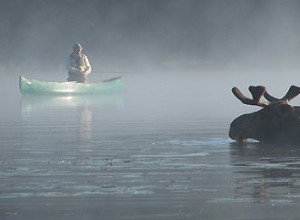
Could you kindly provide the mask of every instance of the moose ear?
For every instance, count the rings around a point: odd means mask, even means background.
[[[285,118],[286,117],[287,117],[292,114],[293,107],[287,104],[281,104],[283,105],[279,105],[276,112],[277,112],[278,115]]]

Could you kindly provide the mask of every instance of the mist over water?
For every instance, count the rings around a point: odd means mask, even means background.
[[[299,40],[299,2],[295,0],[281,1],[277,0],[257,1],[243,0],[239,1],[199,0],[189,0],[185,1],[175,0],[154,1],[140,0],[111,1],[107,0],[95,1],[91,0],[87,1],[67,0],[47,2],[32,0],[27,3],[15,0],[1,2],[0,13],[2,17],[0,25],[2,32],[1,39],[0,75],[10,75],[12,78],[21,74],[28,77],[53,81],[66,81],[65,60],[69,53],[74,42],[80,42],[84,47],[84,53],[88,55],[92,66],[90,80],[94,81],[116,75],[125,75],[131,85],[126,87],[134,91],[134,87],[148,91],[148,96],[152,90],[154,99],[162,98],[178,92],[175,99],[188,102],[188,97],[193,96],[205,108],[217,110],[216,102],[224,101],[227,110],[232,106],[228,104],[233,97],[230,93],[231,86],[238,86],[246,94],[249,85],[266,85],[271,94],[281,97],[292,83],[297,85],[300,53]]]
[[[74,0],[68,0],[45,2],[34,0],[27,2],[15,0],[1,2],[0,13],[2,17],[0,25],[2,31],[1,40],[1,65],[3,72],[30,74],[34,72],[47,75],[49,71],[56,72],[63,72],[65,57],[71,52],[71,48],[74,42],[80,42],[89,56],[94,72],[135,72],[139,73],[152,72],[195,72],[199,74],[204,70],[230,70],[234,69],[243,70],[277,70],[284,72],[298,68],[299,48],[299,2],[295,0],[282,1],[278,0],[255,1],[247,0],[236,1],[204,0],[189,0],[185,1],[177,0],[152,1],[146,0],[103,0],[99,1],[87,0],[82,1]]]
[[[250,96],[249,85],[265,85],[270,94],[280,98],[286,93],[290,85],[299,85],[299,68],[300,48],[299,40],[300,2],[296,0],[183,0],[92,0],[28,1],[13,0],[0,2],[0,52],[1,105],[0,124],[0,219],[34,219],[41,215],[46,219],[104,219],[243,219],[248,215],[256,219],[297,218],[300,194],[298,177],[300,156],[298,149],[273,149],[253,142],[243,147],[235,145],[228,135],[230,122],[239,115],[261,109],[256,106],[248,106],[243,104],[232,95],[231,88],[237,85],[246,96]],[[19,74],[34,79],[52,81],[66,81],[65,59],[71,52],[72,44],[80,41],[92,65],[91,82],[122,75],[125,81],[123,92],[117,94],[88,97],[38,97],[22,96],[18,87]],[[300,105],[300,98],[296,97],[290,104]]]

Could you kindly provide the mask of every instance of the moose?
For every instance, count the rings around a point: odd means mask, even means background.
[[[269,94],[264,86],[250,86],[249,90],[252,96],[252,99],[245,96],[243,94],[237,87],[233,87],[232,91],[236,98],[246,105],[252,105],[261,107],[262,109],[252,113],[244,114],[234,119],[230,125],[229,137],[239,143],[245,142],[248,139],[253,139],[263,143],[280,144],[300,144],[300,106],[292,106],[287,103],[300,93],[300,87],[292,85],[287,92],[282,98],[275,98]],[[265,101],[261,101],[262,97],[264,97]]]

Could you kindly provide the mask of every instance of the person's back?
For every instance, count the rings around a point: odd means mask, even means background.
[[[68,77],[68,81],[75,81],[79,83],[84,83],[87,81],[87,77],[90,73],[91,71],[91,67],[88,59],[87,56],[82,53],[82,47],[79,43],[75,43],[73,46],[73,52],[68,56],[67,63]]]

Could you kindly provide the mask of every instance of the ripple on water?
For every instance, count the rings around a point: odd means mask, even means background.
[[[160,142],[164,144],[167,143],[172,145],[189,146],[224,146],[228,146],[228,144],[232,142],[231,141],[230,139],[217,138],[213,138],[215,139],[201,140],[175,140],[177,139],[173,140],[166,141]]]

